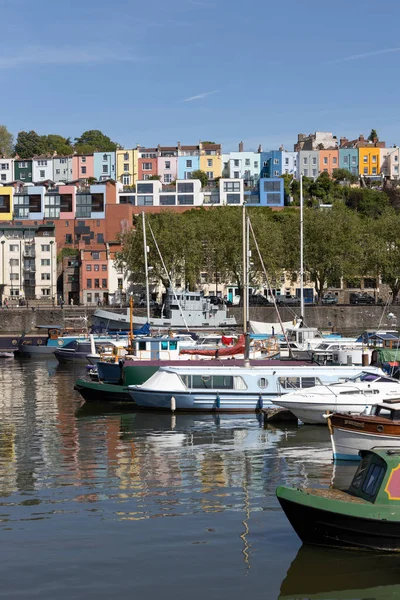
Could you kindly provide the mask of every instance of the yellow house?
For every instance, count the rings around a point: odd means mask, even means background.
[[[374,176],[379,175],[380,171],[380,148],[374,147],[365,147],[359,148],[359,174],[366,176]]]
[[[116,151],[116,173],[117,181],[128,186],[135,184],[138,174],[138,154],[137,149],[120,149]]]
[[[13,216],[13,187],[9,186],[0,187],[0,220],[5,221],[12,220]]]
[[[200,152],[200,170],[201,170],[207,173],[209,179],[211,180],[222,176],[222,166],[221,145],[212,143],[200,142],[199,146]]]

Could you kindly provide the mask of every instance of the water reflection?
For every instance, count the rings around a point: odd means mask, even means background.
[[[285,579],[281,585],[279,600],[310,600],[314,599],[333,600],[385,600],[400,598],[400,565],[398,556],[388,555],[350,552],[302,546],[290,566]]]

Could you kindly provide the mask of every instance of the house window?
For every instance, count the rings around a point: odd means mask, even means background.
[[[92,279],[87,279],[87,288],[91,289],[92,287]]]
[[[304,157],[303,160],[303,164],[306,165],[308,164],[308,160],[307,157]]]
[[[104,234],[102,233],[98,233],[97,236],[97,243],[100,244],[104,243]]]
[[[10,273],[10,279],[11,281],[15,281],[19,280],[19,273]]]
[[[239,167],[239,160],[234,160],[234,165],[235,167]]]
[[[19,162],[18,164],[19,168],[27,168],[28,164],[27,166],[27,162]]]
[[[122,177],[122,181],[123,185],[130,185],[130,175],[123,175]]]
[[[306,178],[308,175],[308,169],[304,169],[303,172],[303,174]]]
[[[224,182],[224,191],[227,192],[239,192],[240,190],[240,183],[238,182]]]
[[[348,156],[344,156],[343,158],[343,162],[346,164],[348,164]]]
[[[279,163],[279,159],[277,159],[275,158],[273,162],[274,165],[278,165]]]
[[[81,169],[81,174],[86,174],[87,170],[86,166],[82,166]]]
[[[107,157],[108,159],[107,155],[108,154],[103,154],[103,161],[107,161]]]
[[[317,164],[317,159],[318,158],[314,157],[312,159],[312,164],[315,165]]]
[[[227,196],[227,204],[240,204],[240,194],[230,193],[228,193]]]
[[[124,153],[124,161],[128,161],[129,159],[129,153]]]
[[[42,296],[50,296],[50,289],[48,288],[42,288],[41,291]]]
[[[9,246],[9,251],[12,252],[18,252],[19,250],[19,245],[14,245],[14,244]]]
[[[90,271],[92,270],[92,266],[91,264],[87,264],[86,267],[86,271]]]
[[[207,165],[208,167],[212,167],[213,165],[213,159],[207,159]]]
[[[41,259],[41,266],[50,266],[50,259]]]
[[[124,165],[124,172],[129,172],[129,164],[127,163],[125,164]]]
[[[100,280],[98,279],[94,279],[94,287],[96,288],[100,288]]]
[[[366,167],[365,166],[363,170],[364,174],[368,174],[368,168]]]
[[[278,177],[280,175],[279,171],[275,170],[274,173],[274,177]]]
[[[103,173],[107,173],[108,171],[108,165],[103,165],[102,167],[102,171]]]
[[[6,176],[7,178],[6,174],[1,174],[1,181],[6,181]]]
[[[354,156],[352,158],[352,164],[356,164],[357,162],[357,158],[358,157]]]
[[[72,234],[66,234],[65,237],[65,241],[67,244],[71,244],[72,242]]]
[[[143,163],[142,166],[142,170],[152,170],[152,163]]]
[[[245,164],[246,166],[250,166],[250,159],[245,159]]]
[[[335,166],[337,163],[337,157],[333,157],[332,161]]]
[[[81,157],[81,161],[82,163],[86,163],[86,157],[82,156],[84,157]]]
[[[316,169],[312,169],[312,176],[315,177],[317,176],[317,171]],[[324,171],[326,171],[325,169]]]
[[[240,173],[237,171],[234,172],[234,177],[235,179],[239,179],[240,177]]]
[[[60,175],[58,174],[60,174],[60,169],[56,169],[56,174]]]
[[[171,167],[171,162],[169,161],[165,161],[165,169],[170,169]]]
[[[267,167],[268,165],[268,161],[264,161],[263,163],[263,167]],[[304,160],[307,161],[307,159]]]
[[[19,265],[19,259],[13,258],[14,259],[10,259],[10,266],[18,267]]]
[[[396,154],[394,157],[394,161],[397,162],[398,162],[398,157]]]
[[[92,295],[91,293],[87,293],[87,302],[90,303],[92,302]]]
[[[258,167],[258,161],[255,161],[254,164],[254,168],[257,169]]]
[[[42,179],[43,178],[45,177],[45,172],[44,170],[40,170],[39,175]]]
[[[103,278],[102,281],[102,288],[107,288],[107,279]]]
[[[182,195],[178,195],[178,204],[182,204],[180,205],[187,204],[194,204],[194,196],[189,194],[180,194]]]
[[[325,157],[323,159],[323,164],[326,165],[328,164],[328,159],[329,158]]]
[[[212,172],[207,172],[207,175],[208,179],[213,179],[214,177],[214,173]]]
[[[186,160],[186,168],[192,168],[192,160]]]
[[[8,163],[1,163],[0,166],[0,170],[9,170],[9,166]]]
[[[363,157],[363,162],[366,163],[368,162],[368,157],[366,156]]]
[[[50,252],[50,245],[46,245],[48,244],[44,245],[41,245],[41,251],[44,252]]]
[[[99,264],[95,264],[94,267],[94,271],[98,271],[100,270],[100,266]]]
[[[107,266],[108,265],[104,264],[102,266],[102,271],[107,271]]]
[[[372,156],[372,163],[375,164],[377,163],[377,156],[373,155],[375,156]]]
[[[43,281],[47,281],[45,280],[49,281],[50,279],[50,273],[41,273],[41,280]]]
[[[164,174],[164,183],[170,183],[172,180],[172,175],[170,174]]]
[[[377,174],[377,169],[376,167],[372,167],[372,173],[373,175]]]

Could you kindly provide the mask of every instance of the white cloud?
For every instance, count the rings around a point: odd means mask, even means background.
[[[136,56],[128,49],[122,47],[110,49],[109,48],[92,46],[92,47],[75,48],[69,47],[28,47],[23,50],[13,55],[0,55],[0,69],[6,69],[31,65],[39,66],[48,65],[80,65],[101,63],[108,62],[141,62],[146,60],[144,57]]]
[[[400,52],[400,47],[394,47],[396,48],[391,48],[374,51],[355,55],[352,55],[345,57],[329,61],[325,64],[331,64],[350,61],[363,59],[384,54]]]
[[[183,102],[188,102],[204,98],[208,96],[219,92],[219,90],[213,90],[215,91],[203,92],[197,95],[184,99]]]

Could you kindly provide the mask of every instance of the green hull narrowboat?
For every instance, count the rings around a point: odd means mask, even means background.
[[[361,461],[348,490],[326,489],[317,489],[278,487],[276,493],[279,501],[288,519],[303,543],[334,547],[395,552],[400,552],[400,451],[395,449],[375,449],[360,452]]]

